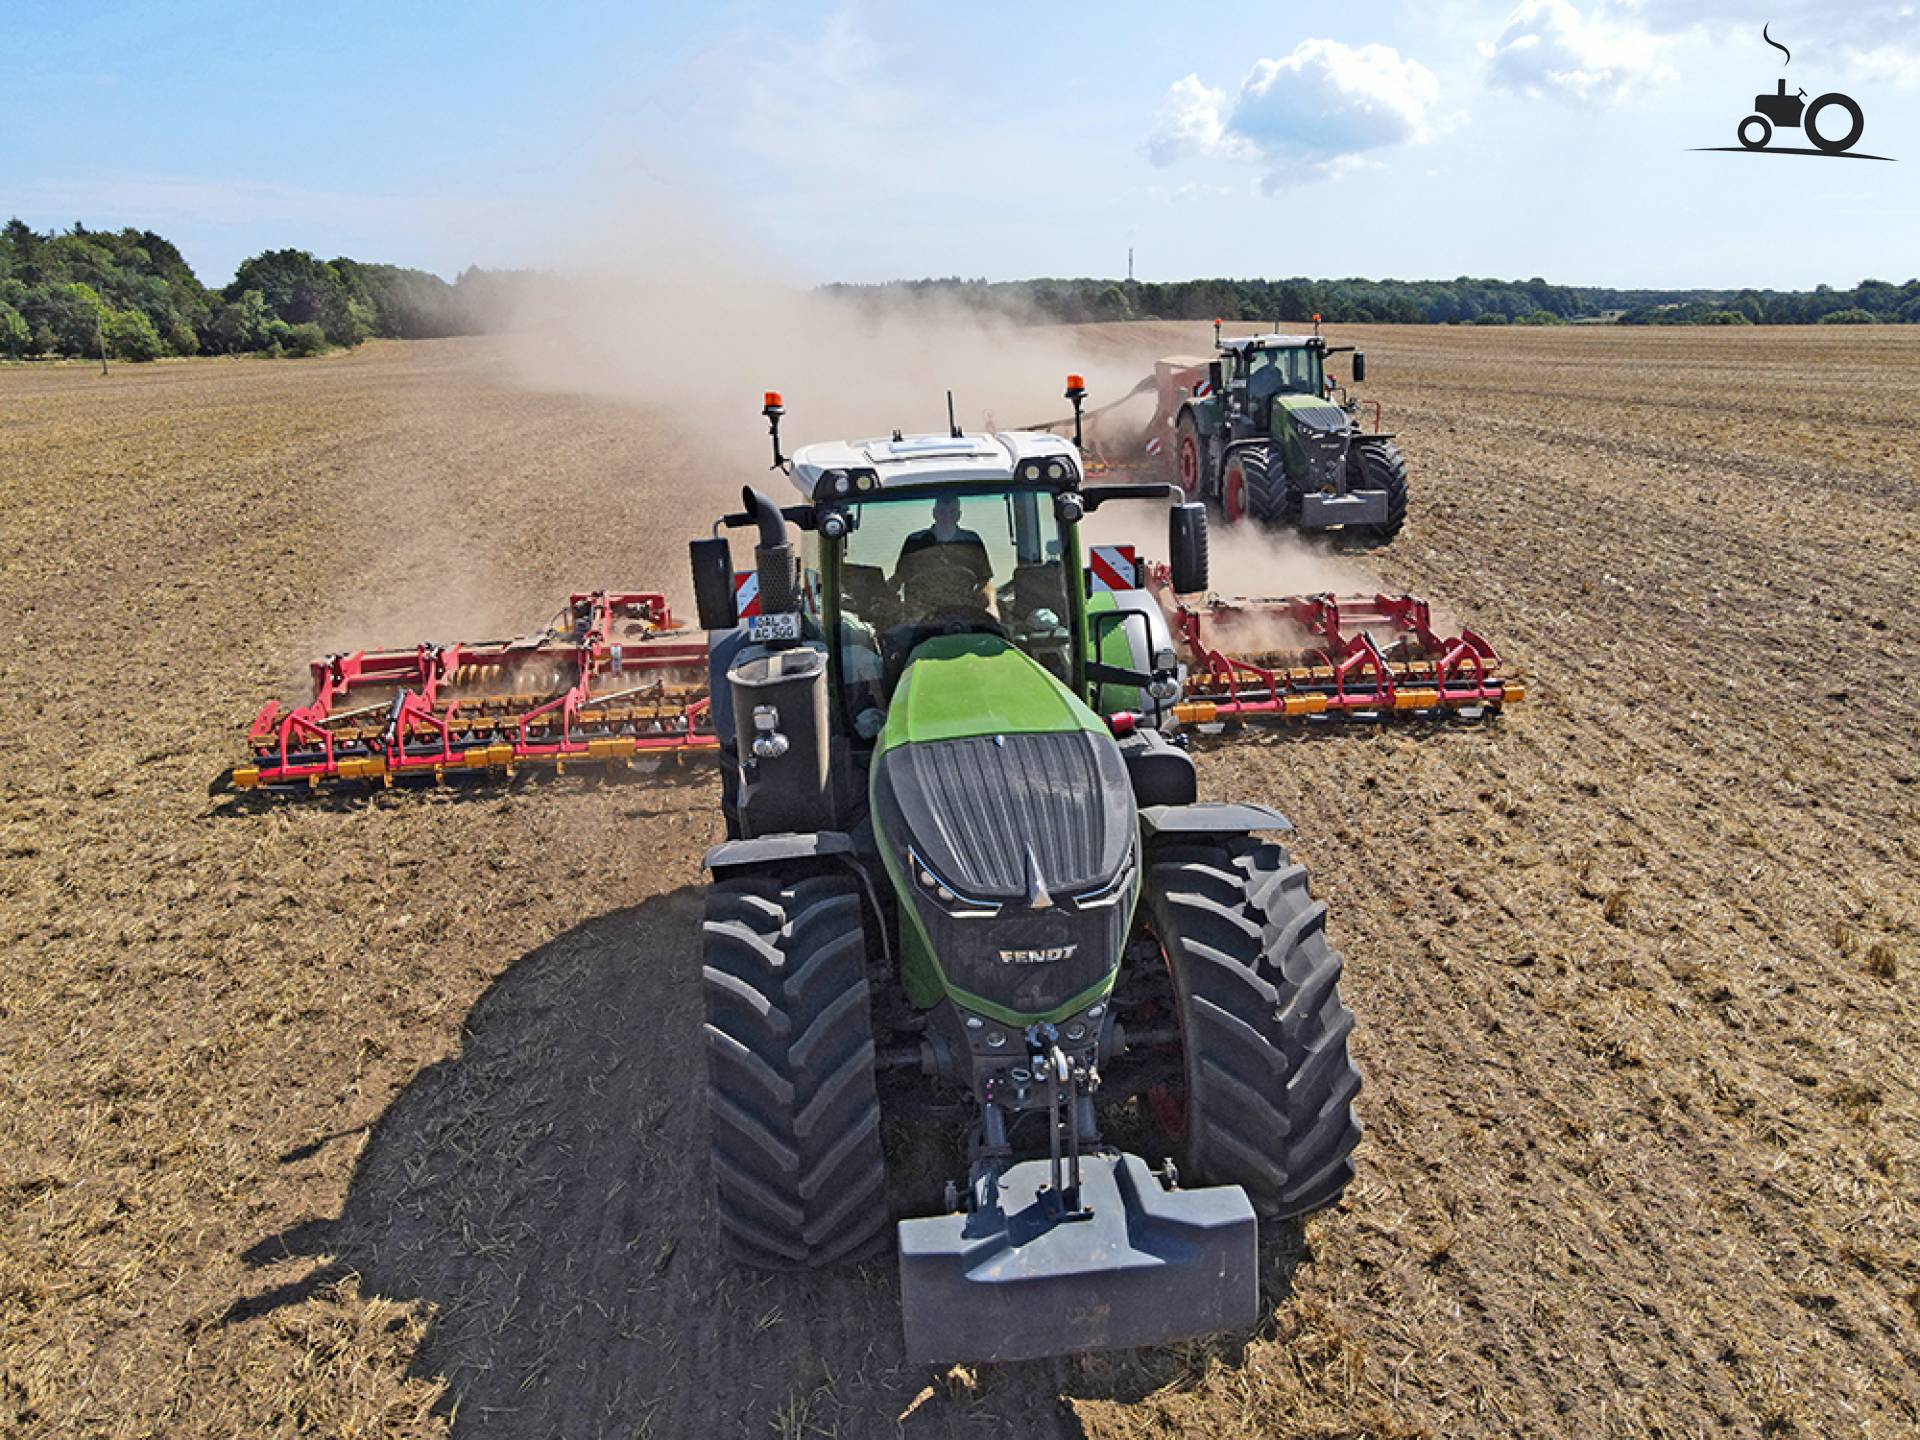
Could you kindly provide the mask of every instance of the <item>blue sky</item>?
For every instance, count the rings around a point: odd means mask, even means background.
[[[435,268],[551,263],[581,226],[597,226],[602,258],[720,233],[796,279],[1123,274],[1129,244],[1144,280],[1202,275],[1539,276],[1572,284],[1801,286],[1908,277],[1920,268],[1920,20],[1914,1],[1577,0],[1240,6],[811,3],[245,6],[207,3],[42,5],[7,6],[8,89],[0,138],[0,209],[40,226],[145,224],[175,238],[207,282],[222,283],[243,256],[277,244]],[[1753,98],[1781,76],[1815,96],[1837,88],[1858,99],[1868,122],[1858,148],[1901,163],[1689,152],[1688,146],[1729,145]],[[1794,52],[1789,65],[1760,39],[1763,21]]]

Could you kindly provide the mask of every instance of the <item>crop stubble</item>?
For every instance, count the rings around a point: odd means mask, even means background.
[[[1285,808],[1347,958],[1368,1137],[1346,1204],[1268,1242],[1269,1319],[1256,1334],[1168,1350],[934,1376],[901,1363],[887,1267],[802,1281],[737,1272],[715,1254],[702,1153],[695,950],[699,854],[718,831],[708,776],[256,810],[205,795],[258,698],[296,693],[309,651],[519,627],[575,585],[682,582],[685,541],[740,483],[646,407],[517,389],[497,341],[378,346],[319,362],[0,370],[0,504],[8,518],[0,679],[10,722],[0,774],[0,1054],[0,1434],[987,1434],[1910,1434],[1920,1423],[1920,1285],[1913,988],[1920,961],[1916,573],[1920,332],[1358,329],[1415,475],[1409,531],[1360,563],[1485,630],[1525,673],[1531,698],[1495,728],[1244,739],[1204,755],[1203,788]],[[1199,326],[1089,329],[1090,355],[1193,350]]]

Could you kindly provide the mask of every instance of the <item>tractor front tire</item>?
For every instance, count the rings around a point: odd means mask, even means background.
[[[1201,1181],[1242,1185],[1261,1215],[1291,1218],[1335,1203],[1353,1176],[1352,1154],[1362,1133],[1352,1105],[1362,1080],[1347,1051],[1353,1017],[1336,990],[1343,961],[1324,936],[1325,906],[1309,897],[1306,872],[1277,844],[1236,836],[1164,844],[1152,857],[1148,881],[1148,917],[1168,963],[1183,1038],[1185,1096],[1182,1171]]]
[[[1387,495],[1387,519],[1380,524],[1363,527],[1364,536],[1376,543],[1388,543],[1401,531],[1406,521],[1408,505],[1408,482],[1405,459],[1396,444],[1385,440],[1358,439],[1349,453],[1348,489],[1385,490]]]
[[[815,874],[804,878],[757,876],[716,881],[709,889],[702,937],[711,1162],[719,1217],[726,1252],[740,1262],[768,1269],[807,1269],[857,1257],[882,1238],[888,1218],[860,897],[851,877]]]
[[[1251,446],[1235,452],[1227,462],[1222,480],[1222,508],[1230,522],[1248,519],[1265,526],[1276,527],[1297,522],[1300,503],[1291,486],[1283,459],[1269,446]]]

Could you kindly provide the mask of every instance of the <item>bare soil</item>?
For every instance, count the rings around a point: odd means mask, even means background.
[[[0,1435],[593,1435],[1902,1436],[1920,1432],[1920,1143],[1915,984],[1920,972],[1920,615],[1911,602],[1920,548],[1920,327],[1749,331],[1473,330],[1357,328],[1413,476],[1408,531],[1354,563],[1439,601],[1514,657],[1531,698],[1493,727],[1240,738],[1204,755],[1202,788],[1286,809],[1346,956],[1368,1135],[1345,1203],[1266,1242],[1268,1318],[1254,1332],[1172,1349],[938,1374],[903,1363],[889,1266],[794,1280],[738,1271],[717,1255],[703,1158],[696,952],[701,852],[718,834],[714,780],[696,767],[650,785],[579,782],[260,809],[206,793],[261,699],[298,694],[311,652],[531,625],[572,587],[682,581],[685,543],[739,484],[646,407],[519,389],[498,342],[393,343],[318,361],[0,370],[0,696]],[[1090,357],[1203,350],[1205,326],[1127,326],[1083,332]]]

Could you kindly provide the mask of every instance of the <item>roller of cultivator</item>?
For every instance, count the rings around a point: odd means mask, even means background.
[[[440,783],[460,778],[510,778],[524,768],[563,773],[570,767],[621,767],[713,749],[716,744],[709,721],[706,636],[677,626],[664,596],[656,592],[574,593],[546,630],[511,640],[420,644],[411,648],[334,654],[312,662],[313,698],[293,710],[270,701],[257,714],[246,736],[251,757],[226,777],[233,789],[314,790],[340,784]]]

